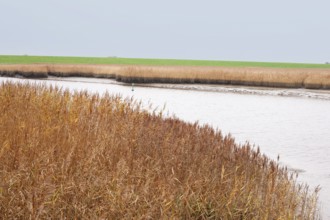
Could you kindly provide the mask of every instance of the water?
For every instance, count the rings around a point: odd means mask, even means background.
[[[174,114],[185,121],[192,122],[198,121],[202,124],[206,123],[221,129],[224,134],[231,133],[238,143],[250,142],[260,146],[261,152],[274,159],[279,155],[281,164],[297,170],[301,170],[299,181],[308,183],[311,187],[321,186],[320,203],[323,219],[330,219],[330,91],[289,90],[277,89],[267,89],[198,85],[148,85],[152,87],[143,87],[135,86],[133,92],[131,87],[110,80],[98,79],[64,78],[63,81],[49,80],[37,81],[59,86],[73,90],[86,90],[103,94],[106,91],[116,94],[121,94],[125,97],[132,97],[146,104],[150,103],[161,108],[166,104],[166,109],[170,115]],[[35,81],[31,80],[0,78],[0,82],[5,80],[18,81]]]

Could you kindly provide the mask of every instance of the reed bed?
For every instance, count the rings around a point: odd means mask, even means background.
[[[238,146],[230,135],[224,136],[221,132],[206,125],[186,123],[174,117],[164,116],[162,112],[144,110],[141,104],[132,100],[106,94],[102,96],[85,92],[71,92],[54,87],[47,87],[43,85],[2,83],[0,90],[0,219],[48,219],[52,218],[65,219],[318,219],[317,198],[318,189],[309,190],[307,186],[296,183],[296,175],[288,172],[286,168],[279,167],[278,162],[269,159],[248,143]]]
[[[17,65],[0,65],[0,75],[5,76],[11,76],[20,75],[26,77],[46,77],[49,75],[63,77],[75,76],[88,77],[112,78],[122,82],[131,83],[194,83],[217,84],[274,87],[297,88],[320,89],[330,89],[330,69],[296,68],[274,68],[252,67],[216,67],[194,66],[145,66],[137,65],[133,66],[125,65],[87,65],[41,64]]]

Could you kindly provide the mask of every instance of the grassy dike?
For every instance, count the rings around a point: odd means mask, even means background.
[[[168,60],[146,59],[114,58],[93,58],[71,57],[46,57],[24,56],[0,56],[0,76],[14,76],[19,75],[30,78],[33,77],[45,77],[52,76],[67,77],[72,76],[91,77],[112,78],[122,82],[131,83],[193,83],[216,84],[235,85],[254,86],[296,88],[321,89],[330,89],[330,65],[322,64],[267,63],[253,62],[206,61],[190,60]]]
[[[303,63],[259,62],[226,61],[198,60],[189,60],[167,59],[156,59],[134,58],[103,57],[73,57],[51,56],[36,56],[0,55],[0,64],[96,64],[119,65],[135,65],[168,66],[209,66],[232,67],[250,67],[283,68],[330,68],[330,64],[311,64]]]
[[[279,166],[277,161],[272,161],[248,144],[238,146],[231,136],[224,136],[221,132],[210,127],[187,123],[172,117],[163,117],[161,113],[149,113],[141,108],[140,103],[107,94],[101,97],[84,92],[71,93],[55,87],[48,87],[39,85],[3,83],[0,88],[0,219],[20,219],[24,218],[39,219],[61,218],[74,219],[305,219],[317,219],[317,189],[311,193],[306,186],[298,184],[294,175]]]

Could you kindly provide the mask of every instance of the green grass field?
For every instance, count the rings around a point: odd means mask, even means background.
[[[166,59],[153,59],[131,58],[101,57],[70,57],[48,56],[28,56],[0,55],[0,64],[29,64],[40,63],[63,64],[113,64],[136,65],[158,65],[162,66],[166,65],[171,66],[213,66],[236,67],[262,67],[285,68],[330,68],[330,64],[318,64],[296,63],[288,63],[266,62],[252,62],[230,61],[223,61],[201,60],[188,60]]]

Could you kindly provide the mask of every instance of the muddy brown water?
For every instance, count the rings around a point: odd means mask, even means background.
[[[72,90],[86,90],[102,94],[107,91],[114,94],[120,94],[124,97],[133,97],[137,100],[141,100],[146,107],[150,104],[161,109],[165,106],[165,111],[170,115],[174,115],[183,120],[190,122],[198,121],[201,125],[207,123],[215,128],[219,128],[225,134],[231,133],[238,143],[243,143],[247,141],[260,147],[261,152],[274,159],[280,156],[280,163],[290,169],[299,171],[299,181],[304,182],[312,187],[321,186],[320,199],[320,206],[323,219],[330,219],[330,91],[316,91],[300,89],[274,89],[196,85],[163,85],[155,84],[142,86],[134,85],[134,87],[118,83],[112,80],[75,78],[56,78],[44,80],[32,80],[0,77],[0,82],[6,81],[19,82],[34,82],[55,85]]]

